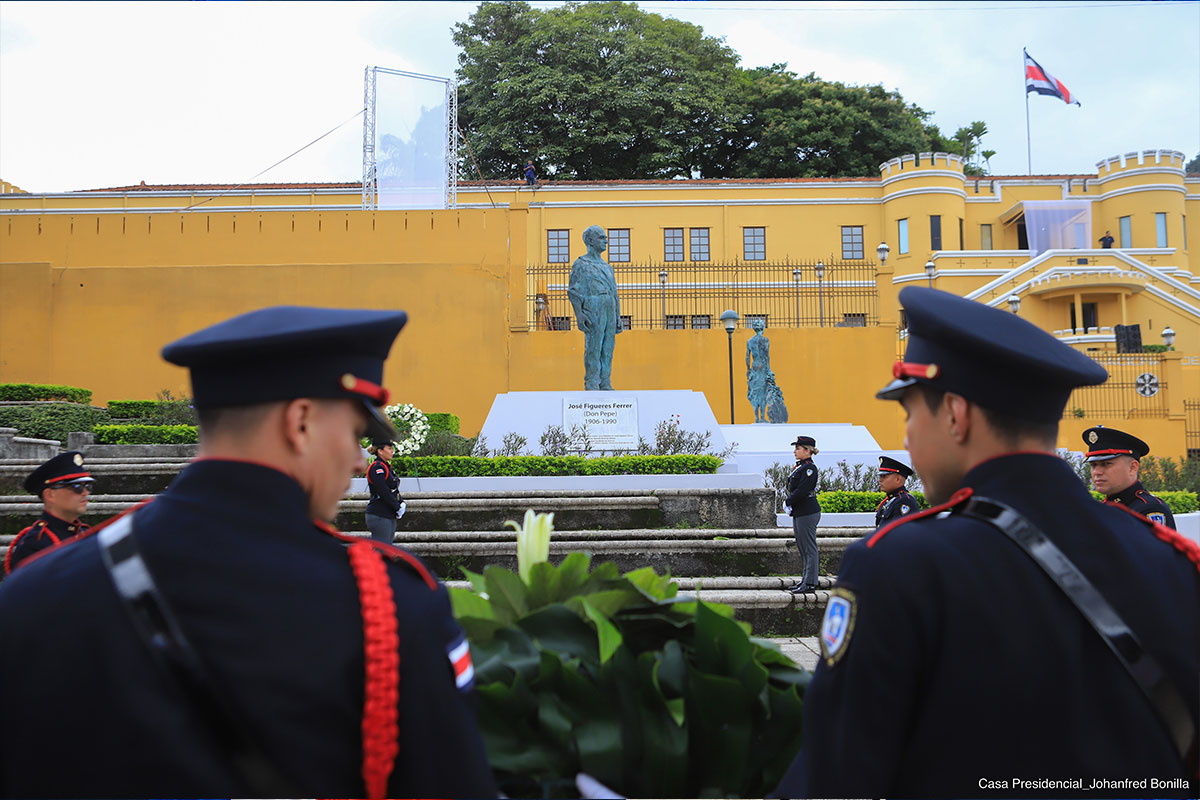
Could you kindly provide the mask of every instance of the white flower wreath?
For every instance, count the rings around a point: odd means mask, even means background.
[[[390,405],[384,408],[385,415],[393,424],[402,438],[396,442],[395,455],[406,455],[416,452],[425,442],[430,431],[430,423],[422,411],[410,403],[400,405]]]

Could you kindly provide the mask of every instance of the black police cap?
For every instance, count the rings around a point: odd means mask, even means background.
[[[82,453],[78,451],[68,451],[49,459],[33,471],[23,482],[24,489],[31,494],[40,496],[41,491],[55,484],[93,483],[93,479],[84,466]]]
[[[1147,443],[1132,435],[1116,429],[1097,426],[1086,430],[1082,434],[1083,441],[1090,447],[1084,461],[1091,462],[1109,460],[1122,455],[1126,455],[1139,460],[1148,454],[1150,449]]]
[[[244,406],[300,397],[361,399],[369,419],[368,436],[395,439],[398,434],[379,408],[387,403],[389,393],[381,386],[384,364],[394,340],[408,318],[403,311],[278,306],[251,311],[193,333],[163,347],[162,356],[166,361],[190,369],[194,404],[199,409]]]
[[[911,477],[914,473],[913,469],[904,463],[890,457],[884,456],[879,456],[879,471],[882,473],[896,473],[900,474],[906,478]]]
[[[815,453],[819,452],[817,451],[816,441],[813,437],[805,436],[798,436],[792,443],[793,448],[804,446],[810,449]]]
[[[893,381],[875,395],[881,399],[899,399],[905,389],[919,383],[960,395],[984,407],[1000,411],[1012,417],[1039,423],[1058,422],[1074,388],[1103,383],[1108,374],[1099,364],[1016,315],[938,290],[908,286],[898,294],[908,319],[908,342],[904,360],[893,365]]]

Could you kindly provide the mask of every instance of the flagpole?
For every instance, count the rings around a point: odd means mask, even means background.
[[[1030,132],[1029,99],[1029,94],[1027,80],[1025,73],[1025,57],[1027,54],[1023,48],[1023,62],[1022,66],[1023,86],[1025,98],[1027,129],[1027,174],[1032,175],[1031,160],[1031,137]]]

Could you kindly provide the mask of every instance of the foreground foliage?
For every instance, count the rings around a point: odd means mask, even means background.
[[[626,797],[764,796],[776,785],[800,746],[801,695],[810,677],[768,641],[751,638],[747,624],[733,620],[730,607],[678,598],[676,584],[647,567],[621,575],[610,561],[591,568],[589,555],[574,552],[559,565],[520,559],[527,578],[493,566],[480,575],[466,571],[472,589],[450,589],[455,614],[467,633],[475,665],[481,730],[502,792],[511,797],[574,797],[576,774],[584,772]]]

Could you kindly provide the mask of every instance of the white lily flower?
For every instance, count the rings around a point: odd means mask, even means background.
[[[528,583],[530,570],[533,564],[548,561],[550,537],[553,530],[553,513],[539,514],[530,509],[525,512],[523,525],[519,525],[514,521],[509,521],[505,524],[512,527],[517,533],[517,549],[518,569],[521,579]]]

